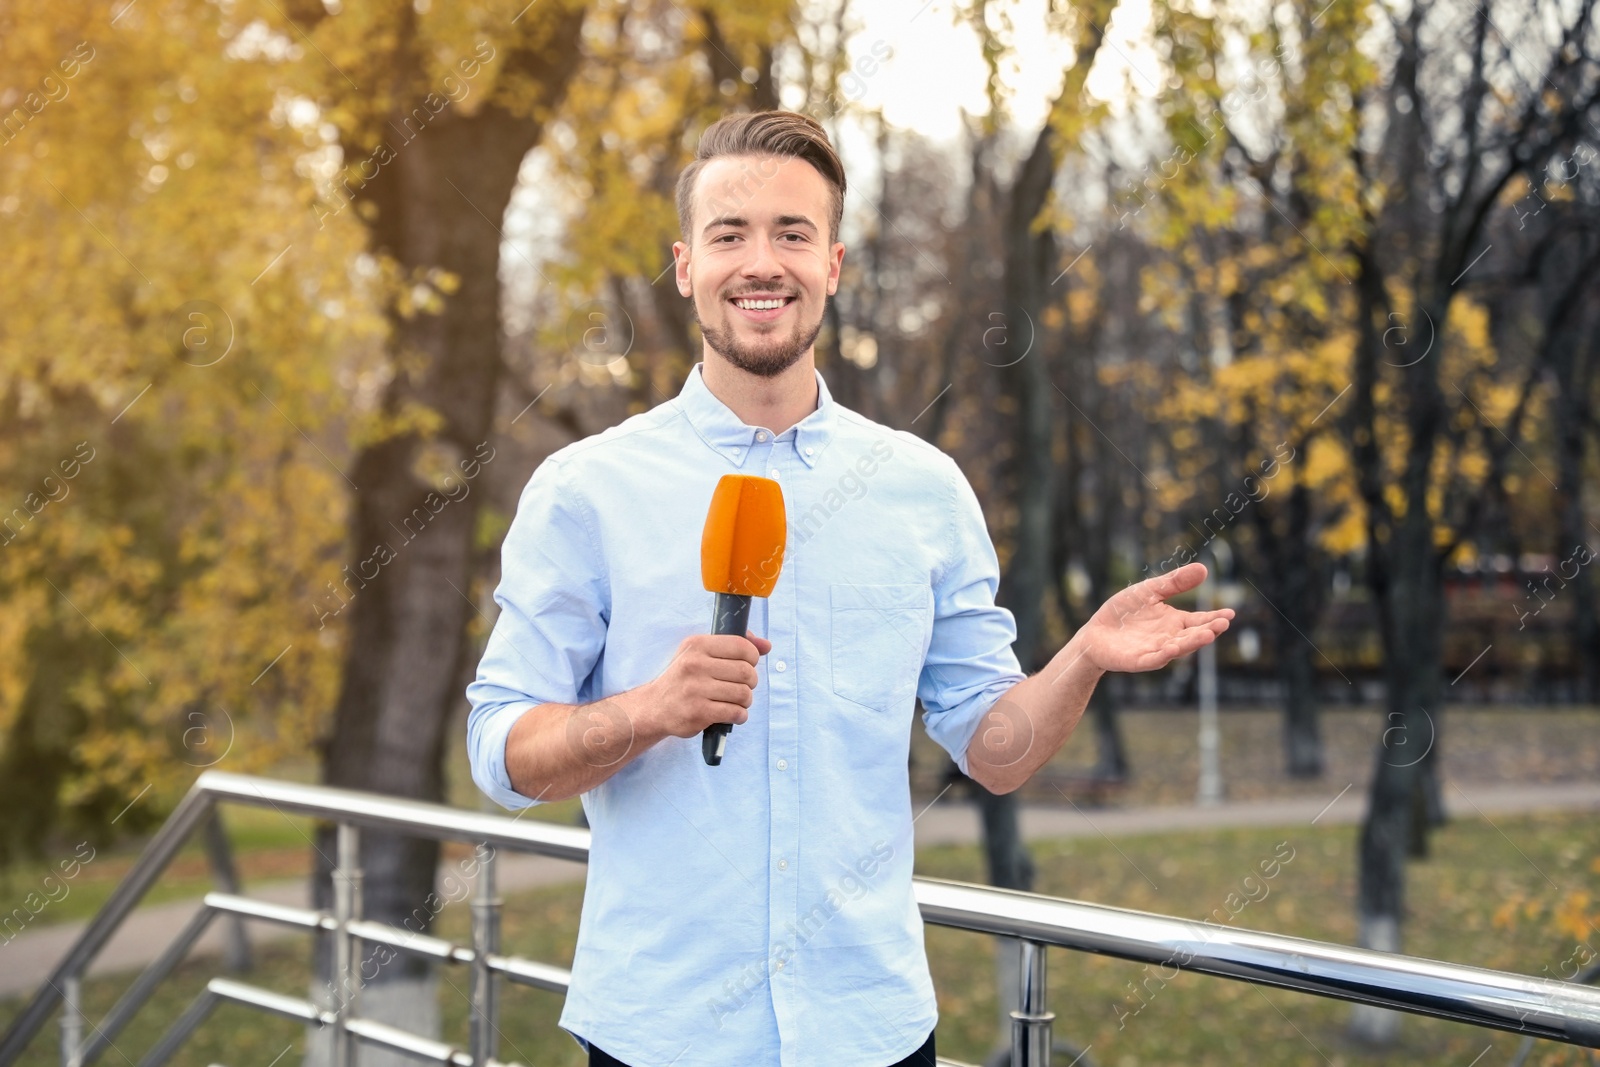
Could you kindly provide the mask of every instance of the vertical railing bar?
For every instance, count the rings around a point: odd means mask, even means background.
[[[82,1051],[82,1028],[83,1016],[81,1004],[81,977],[74,973],[64,980],[62,995],[63,1002],[60,1021],[61,1035],[60,1060],[62,1067],[80,1067]]]
[[[1048,1011],[1046,991],[1046,944],[1024,938],[1020,940],[1020,1008],[1012,1012],[1013,1024],[1012,1067],[1051,1067],[1053,1012]]]
[[[334,1000],[333,1067],[354,1067],[354,1036],[348,1031],[347,1022],[356,1013],[359,988],[359,969],[354,963],[358,944],[349,930],[349,924],[360,917],[360,832],[353,823],[341,822],[337,825],[336,868],[333,875],[335,929],[334,934],[334,975],[338,985]]]
[[[480,862],[472,907],[472,932],[474,951],[469,992],[471,1003],[470,1053],[474,1067],[487,1067],[497,1054],[497,978],[489,962],[499,951],[502,901],[497,892],[496,875],[496,854],[493,847],[484,842],[479,848]]]
[[[350,898],[350,923],[364,919],[364,870],[360,862],[360,828],[352,824],[345,847],[349,874]],[[358,1000],[362,987],[362,964],[363,942],[359,936],[352,934],[348,936],[350,969],[349,979],[348,1018],[355,1018]],[[353,1067],[357,1062],[355,1035],[349,1035],[348,1064]]]

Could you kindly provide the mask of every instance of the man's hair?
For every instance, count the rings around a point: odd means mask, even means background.
[[[696,180],[706,163],[718,157],[779,155],[801,159],[811,164],[830,185],[828,237],[830,246],[838,240],[846,183],[844,168],[823,127],[813,119],[800,113],[780,109],[731,114],[720,119],[705,130],[699,141],[695,158],[681,172],[676,185],[676,204],[680,230],[685,241],[693,246],[693,199]],[[755,174],[750,180],[760,182],[760,176]]]

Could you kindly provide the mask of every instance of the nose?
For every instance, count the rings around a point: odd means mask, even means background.
[[[783,270],[777,259],[772,243],[768,237],[758,233],[748,243],[749,255],[742,268],[742,272],[746,277],[768,279],[780,276]]]

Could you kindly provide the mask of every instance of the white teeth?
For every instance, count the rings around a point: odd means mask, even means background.
[[[783,299],[755,300],[738,299],[734,302],[743,309],[754,310],[774,309],[782,306],[787,302]]]

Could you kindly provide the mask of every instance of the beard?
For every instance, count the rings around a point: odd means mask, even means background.
[[[708,346],[734,366],[749,373],[768,378],[775,377],[791,367],[812,347],[821,329],[823,316],[820,311],[813,323],[805,323],[797,311],[795,327],[786,335],[773,331],[752,342],[740,341],[731,311],[724,312],[720,324],[708,324],[699,317],[697,301],[691,299],[691,316],[699,326]]]

